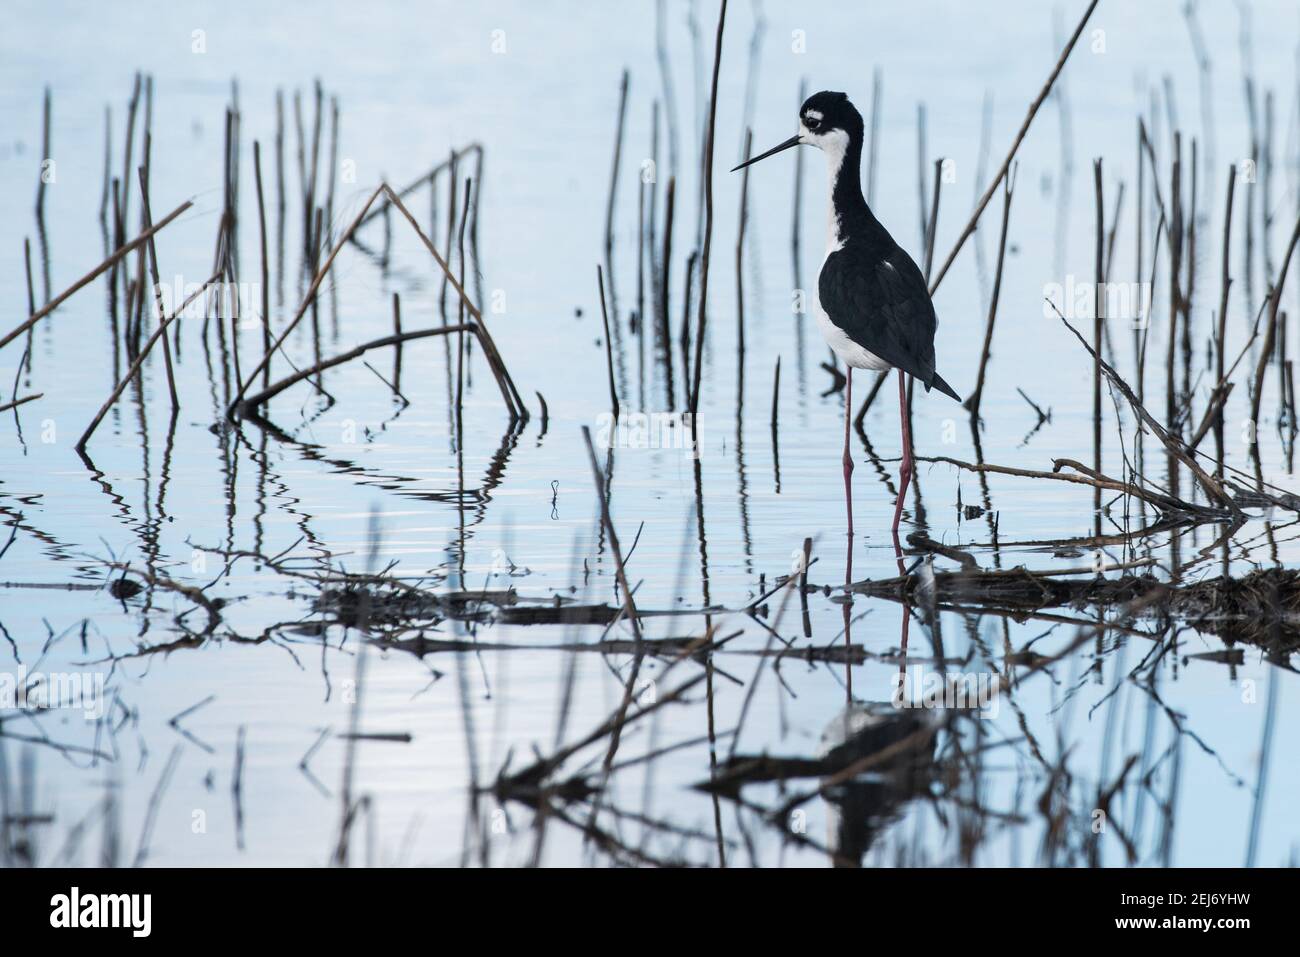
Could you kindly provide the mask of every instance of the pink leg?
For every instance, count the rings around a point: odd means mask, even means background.
[[[898,530],[906,494],[913,473],[913,465],[910,430],[907,411],[906,390],[906,377],[904,371],[898,370],[902,445],[902,462],[900,470],[899,487],[892,529],[896,536]]]
[[[845,575],[846,597],[851,597],[848,587],[853,581],[853,516],[851,486],[851,477],[854,467],[852,456],[850,450],[850,419],[852,415],[852,367],[846,366],[846,381],[843,468],[848,526],[846,552],[846,570]],[[846,601],[843,606],[843,614],[846,656],[845,674],[847,702],[852,703],[852,673],[851,658],[847,653],[851,647],[851,601]]]
[[[845,574],[852,578],[853,513],[851,489],[851,477],[854,467],[850,449],[850,421],[852,414],[852,367],[847,367],[846,384],[843,469],[848,527],[848,554]]]

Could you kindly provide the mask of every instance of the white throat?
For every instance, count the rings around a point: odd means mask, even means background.
[[[835,185],[842,169],[846,155],[849,141],[847,133],[838,129],[819,135],[803,132],[808,141],[822,150],[826,157],[828,173],[827,214],[828,225],[827,238],[827,255],[842,247],[844,239],[841,233],[839,218],[836,213],[834,202]]]

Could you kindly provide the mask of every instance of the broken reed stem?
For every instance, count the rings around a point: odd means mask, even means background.
[[[1003,274],[1010,210],[1017,170],[1013,170],[1004,185],[1004,200],[997,261],[989,308],[985,334],[975,388],[965,403],[965,407],[971,412],[978,416],[987,367],[991,353],[991,346]],[[876,383],[877,392],[880,383]]]
[[[687,257],[685,267],[685,283],[682,316],[679,338],[679,344],[682,357],[683,381],[683,399],[685,407],[689,410],[691,399],[691,382],[692,368],[690,358],[691,339],[690,334],[690,311],[696,262],[698,258],[698,252],[693,250]]]
[[[668,183],[665,204],[665,218],[662,251],[662,267],[659,309],[659,334],[665,361],[665,391],[670,410],[673,409],[675,386],[673,378],[673,354],[670,327],[670,315],[671,293],[670,282],[676,183],[675,176],[670,176]]]
[[[927,283],[932,268],[941,190],[943,158],[934,160],[934,181],[931,207],[926,228],[925,275]]]
[[[36,307],[32,271],[30,237],[24,237],[24,253],[26,288],[27,292],[28,314],[30,317],[35,311]]]
[[[608,498],[603,474],[600,469],[592,441],[589,427],[583,426],[582,430],[588,453],[601,512],[601,516],[615,561],[616,576],[623,596],[624,615],[632,629],[638,644],[642,639],[642,635],[639,617],[627,577],[619,540],[610,515]]]
[[[458,234],[459,282],[464,286],[466,275],[465,244],[466,225],[469,215],[471,198],[476,184],[473,177],[466,177],[464,195]],[[461,430],[460,420],[463,406],[464,362],[466,349],[463,331],[456,336],[457,354],[457,377],[455,407],[458,421],[458,434]],[[465,298],[460,298],[458,302],[458,324],[464,325],[465,315]]]
[[[1125,193],[1125,181],[1120,180],[1117,187],[1115,204],[1112,213],[1111,222],[1106,241],[1106,249],[1104,274],[1108,282],[1112,271],[1118,228],[1122,216]]]
[[[164,336],[167,328],[175,318],[200,296],[205,294],[209,287],[220,279],[224,269],[219,268],[199,289],[190,294],[173,312],[171,316],[160,318],[159,324],[138,354],[109,397],[103,404],[76,444],[75,449],[83,455],[87,443],[109,410],[139,371],[150,351],[158,339]]]
[[[230,108],[231,118],[230,157],[230,210],[232,222],[237,222],[239,205],[239,164],[242,122],[242,115],[239,108],[238,89],[238,81],[232,78]],[[150,76],[147,80],[147,102],[151,102],[152,92],[152,80]],[[232,244],[232,257],[237,261],[238,249],[236,244]]]
[[[25,237],[23,246],[27,297],[27,312],[29,316],[36,310],[31,257],[31,245],[29,237]],[[30,372],[32,335],[29,329],[23,354],[18,363],[15,374],[11,399],[16,398],[18,386],[24,367]]]
[[[605,224],[605,251],[607,260],[613,248],[613,231],[615,204],[621,158],[629,84],[629,71],[625,68],[621,74],[619,107],[614,148],[611,169],[610,184],[607,201]]]
[[[469,222],[469,237],[471,249],[477,251],[478,247],[478,233],[479,209],[481,202],[482,185],[484,181],[484,149],[476,144],[466,148],[466,152],[473,151],[475,155],[475,166],[473,176],[474,182],[478,185],[474,191]]]
[[[1136,194],[1135,229],[1135,259],[1134,280],[1138,289],[1142,289],[1141,283],[1143,276],[1144,230],[1147,208],[1145,194],[1145,166],[1143,160],[1142,129],[1142,121],[1139,115],[1137,129],[1136,152],[1137,183]],[[1138,319],[1133,326],[1133,339],[1135,363],[1139,352],[1141,335],[1139,327],[1143,324],[1143,318],[1149,311],[1145,294],[1139,294]],[[1139,395],[1141,392],[1141,385],[1139,381]]]
[[[1037,97],[1030,105],[1026,116],[998,172],[981,197],[967,224],[963,229],[929,288],[929,293],[933,295],[966,241],[974,231],[983,212],[998,186],[1007,175],[1012,161],[1036,114],[1050,92],[1099,1],[1091,0],[1089,4]]]
[[[743,251],[748,215],[747,209],[748,197],[748,187],[750,167],[745,166],[742,177],[735,258],[737,295],[737,331],[738,353],[742,362],[745,354],[744,291],[743,284]],[[752,130],[747,128],[745,133],[743,162],[749,160],[752,147]]]
[[[801,220],[800,213],[802,208],[803,150],[795,150],[795,159],[792,212],[791,241],[793,272],[796,278],[795,285],[799,286],[801,250]],[[806,88],[806,78],[800,77],[799,98],[796,108],[801,108],[803,102],[807,99]]]
[[[1265,338],[1256,366],[1253,391],[1251,398],[1251,446],[1253,454],[1258,455],[1258,437],[1260,408],[1264,375],[1275,342],[1280,302],[1291,260],[1300,237],[1300,217],[1297,222],[1289,241],[1279,274],[1268,301],[1269,316],[1265,329]]]
[[[452,244],[457,214],[458,170],[454,152],[449,156],[448,195],[448,215],[445,239],[446,259],[450,265],[453,254]],[[450,276],[449,272],[444,274],[439,295],[439,310],[446,321],[446,295]],[[386,227],[386,236],[384,256],[385,264],[388,260],[388,227]]]
[[[138,348],[143,328],[143,309],[147,254],[147,243],[138,248],[136,256],[136,274],[134,280],[130,282],[130,294],[127,299],[127,325],[129,337],[129,348]]]
[[[47,173],[46,164],[50,161],[51,131],[51,102],[52,94],[49,85],[44,88],[43,107],[42,147],[35,212],[38,219],[43,219],[44,203],[47,181]]]
[[[315,275],[303,299],[293,317],[243,382],[238,384],[238,390],[228,410],[228,415],[233,417],[248,388],[257,376],[269,367],[274,352],[280,349],[284,342],[302,319],[315,298],[339,251],[358,226],[362,216],[387,187],[381,183],[372,193],[358,214],[343,234]]]
[[[20,398],[6,403],[0,404],[0,412],[5,412],[27,403],[43,397],[44,393],[37,393]]]
[[[1069,459],[1053,459],[1053,471],[1027,469],[984,463],[971,463],[945,456],[916,456],[917,460],[947,464],[978,474],[998,474],[1035,479],[1045,479],[1089,486],[1099,490],[1107,490],[1123,493],[1140,499],[1162,511],[1198,513],[1206,510],[1202,507],[1144,487],[1121,481],[1091,470],[1079,463]],[[1063,472],[1064,467],[1076,470],[1071,472]]]
[[[322,216],[316,201],[324,100],[322,83],[318,77],[313,81],[314,93],[314,113],[309,187],[307,194],[307,206],[309,210],[315,210],[314,216]],[[323,242],[323,234],[318,225],[316,232],[314,246],[319,248]]]
[[[1183,316],[1182,346],[1184,367],[1183,392],[1186,409],[1190,413],[1192,401],[1190,373],[1192,346],[1191,332],[1192,328],[1192,305],[1195,297],[1197,257],[1196,253],[1198,188],[1198,142],[1194,136],[1191,142],[1191,176],[1190,199],[1187,221],[1186,283],[1181,300]]]
[[[702,368],[702,358],[706,321],[709,266],[713,221],[713,179],[712,174],[714,151],[718,86],[727,4],[727,0],[721,0],[719,17],[716,35],[703,166],[703,179],[705,206],[705,221],[700,262],[700,274],[694,366],[691,391],[690,412],[694,415],[698,410]]]
[[[225,111],[223,164],[223,215],[233,226],[234,216],[234,205],[232,168],[235,160],[233,141],[234,131],[234,114],[231,108],[227,107]]]
[[[394,351],[393,390],[400,397],[401,395],[402,347],[399,341]],[[395,336],[402,336],[400,293],[394,292],[392,296],[393,318],[393,331]]]
[[[120,215],[122,223],[128,219],[131,160],[135,125],[141,90],[141,74],[137,71],[134,76],[134,82],[132,94],[128,107],[128,117],[124,147],[123,171],[121,178]]]
[[[498,778],[497,788],[518,783],[531,784],[538,781],[559,767],[573,755],[598,741],[609,737],[623,728],[679,700],[689,691],[706,679],[708,672],[701,671],[697,676],[688,679],[669,692],[660,694],[653,703],[640,707],[628,716],[626,707],[621,707],[594,730],[579,740],[558,750],[552,755],[538,760],[507,778]],[[714,641],[711,628],[706,635],[687,644],[676,658],[671,659],[657,679],[658,682],[681,660],[698,660],[699,655],[710,648],[715,649],[735,635]]]
[[[771,408],[770,424],[773,432],[775,433],[778,423],[779,398],[781,363],[781,356],[777,355],[774,371],[773,394]]]
[[[325,211],[325,219],[327,230],[332,230],[335,189],[337,176],[338,160],[338,148],[339,106],[337,97],[333,96],[330,98],[331,116],[329,162],[329,175],[327,189]]]
[[[1158,161],[1144,121],[1139,116],[1139,138],[1142,151],[1146,154],[1151,171],[1151,179],[1154,197],[1159,215],[1168,223],[1170,218],[1164,200],[1160,185]]]
[[[260,143],[254,139],[253,150],[256,192],[257,196],[260,236],[261,303],[263,338],[263,354],[269,354],[271,345],[271,333],[269,303],[269,274],[267,233],[263,186],[260,162]],[[263,369],[263,387],[269,384],[269,363]]]
[[[112,142],[111,138],[112,126],[112,113],[111,106],[105,104],[105,135],[104,170],[99,215],[99,219],[102,226],[107,230],[107,215],[111,190],[110,186],[112,178],[111,171],[111,162]]]
[[[1228,382],[1213,390],[1209,399],[1204,416],[1200,424],[1187,443],[1190,449],[1196,449],[1208,431],[1220,421],[1222,412],[1228,398],[1235,387],[1235,383]],[[1222,448],[1216,448],[1216,463],[1219,467],[1215,474],[1222,476]]]
[[[379,189],[387,194],[390,201],[406,219],[447,277],[450,285],[463,302],[477,329],[476,334],[501,391],[512,421],[527,421],[530,416],[498,351],[481,312],[473,303],[462,285],[453,275],[449,265],[442,257],[407,208],[385,183]]]
[[[1101,360],[1104,317],[1105,287],[1104,244],[1105,240],[1104,203],[1104,194],[1102,168],[1102,160],[1099,156],[1094,161],[1095,216],[1096,220],[1095,241],[1095,273],[1093,331],[1094,364],[1093,375],[1093,394],[1094,470],[1100,473],[1102,466],[1101,429],[1102,415]]]
[[[606,754],[604,767],[608,770],[618,749],[622,730],[628,709],[633,701],[636,682],[642,658],[640,651],[643,637],[639,617],[628,580],[620,544],[610,513],[604,478],[599,467],[592,441],[589,427],[583,426],[582,430],[588,453],[600,507],[601,517],[615,562],[616,575],[623,598],[624,617],[628,620],[633,632],[636,652],[617,714],[617,718]]]
[[[1153,295],[1158,267],[1161,235],[1166,232],[1166,220],[1162,211],[1156,224],[1148,284],[1147,288],[1153,293],[1145,298],[1144,313],[1139,336],[1136,367],[1137,383],[1136,393],[1140,402],[1145,401],[1145,368],[1147,347],[1151,322],[1151,314],[1153,302]],[[1142,457],[1142,448],[1139,442],[1138,454],[1139,470]]]
[[[608,385],[614,418],[618,420],[620,416],[620,406],[614,376],[610,324],[607,310],[602,266],[597,264],[598,283],[604,334],[604,339],[607,362]]]
[[[457,325],[442,326],[386,336],[360,345],[346,352],[318,362],[312,366],[302,369],[240,402],[240,414],[251,412],[291,386],[321,373],[329,369],[349,362],[372,350],[398,345],[412,340],[442,335],[475,331],[474,325]]]
[[[1223,382],[1225,363],[1226,319],[1230,287],[1232,282],[1230,271],[1230,242],[1236,178],[1236,165],[1230,163],[1224,217],[1224,230],[1222,244],[1221,293],[1215,331],[1216,390],[1211,400],[1216,436],[1216,458],[1221,470],[1224,451],[1222,408],[1227,395],[1218,388],[1218,384]],[[1216,407],[1214,398],[1220,399]]]
[[[284,145],[284,103],[283,90],[277,87],[275,97],[276,120],[275,143],[275,153],[277,196],[277,213],[282,227],[285,204]]]
[[[159,232],[192,206],[192,201],[185,201],[155,225],[143,231],[131,241],[120,246],[97,266],[43,306],[26,320],[0,339],[0,349],[31,328],[38,321],[51,313],[70,297],[145,243],[154,235]]]
[[[323,217],[320,208],[316,207],[311,218],[312,229],[308,241],[308,269],[312,275],[319,269],[322,249]],[[319,294],[311,301],[312,339],[315,359],[319,362],[321,358],[321,333],[319,321]],[[231,351],[235,359],[234,368],[236,382],[242,381],[238,358],[239,354],[237,346]],[[317,387],[321,389],[321,382],[318,377]],[[237,339],[237,324],[233,335]]]
[[[1252,325],[1250,335],[1235,359],[1213,387],[1205,415],[1200,425],[1186,445],[1191,449],[1195,449],[1203,438],[1206,431],[1213,423],[1217,413],[1225,406],[1228,395],[1236,385],[1230,381],[1237,368],[1250,350],[1260,333],[1260,327],[1271,300],[1267,298],[1261,304]],[[1222,456],[1219,452],[1216,461],[1216,475],[1222,476]],[[1283,321],[1286,314],[1281,314]]]
[[[307,251],[307,237],[312,232],[309,211],[306,201],[307,189],[306,153],[305,136],[302,113],[301,91],[295,88],[293,92],[293,108],[296,139],[296,156],[299,179],[299,197],[304,206],[303,230],[304,234],[304,252]]]
[[[1240,514],[1240,510],[1234,501],[1226,492],[1221,484],[1204,470],[1196,461],[1194,456],[1182,441],[1160,425],[1137,399],[1128,385],[1103,358],[1099,363],[1103,373],[1114,387],[1120,392],[1140,419],[1156,436],[1172,457],[1185,465],[1200,483],[1209,498],[1232,511],[1234,515]],[[1089,353],[1093,355],[1093,350],[1086,340],[1065,318],[1055,306],[1051,304],[1060,319]]]
[[[436,192],[436,177],[448,167],[453,157],[456,162],[471,152],[477,154],[475,179],[481,183],[481,167],[483,148],[481,144],[473,142],[457,150],[453,150],[449,159],[442,161],[396,192],[397,197],[404,199],[426,184],[430,186],[431,192]],[[363,226],[383,214],[389,207],[389,200],[385,197],[382,202],[363,217],[359,225]],[[478,205],[478,197],[476,193],[474,204],[476,210]],[[473,237],[476,221],[471,227],[471,237]]]
[[[158,319],[160,323],[165,313],[154,238],[150,236],[147,243],[151,279],[154,287],[156,308],[158,313]],[[167,378],[171,402],[173,410],[180,408],[169,341],[166,336],[161,336]],[[151,224],[151,212],[146,167],[139,167],[138,176],[141,189],[142,213],[142,225],[147,230]],[[146,150],[146,164],[149,156]]]
[[[644,408],[645,366],[645,345],[647,324],[645,320],[645,272],[644,268],[646,252],[646,183],[638,176],[637,186],[638,216],[636,251],[636,274],[637,278],[636,309],[631,317],[632,329],[636,338],[637,348],[638,373],[637,377],[640,403]]]
[[[1170,293],[1169,314],[1170,319],[1166,355],[1166,427],[1172,429],[1176,427],[1177,414],[1176,381],[1175,363],[1182,295],[1181,278],[1185,235],[1182,205],[1181,172],[1181,134],[1174,132],[1174,152],[1171,170],[1171,184],[1169,234],[1169,289]]]

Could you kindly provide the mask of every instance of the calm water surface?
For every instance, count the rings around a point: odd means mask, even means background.
[[[322,4],[309,17],[262,4],[137,4],[121,10],[19,2],[0,41],[0,296],[6,332],[27,314],[23,242],[30,238],[37,303],[64,289],[105,256],[100,222],[106,106],[111,108],[111,171],[122,177],[127,103],[136,69],[153,76],[151,196],[155,220],[187,198],[195,205],[157,238],[163,282],[199,283],[209,276],[221,214],[224,116],[237,81],[240,280],[256,283],[260,252],[251,142],[260,141],[271,233],[271,326],[283,330],[306,293],[294,96],[298,92],[310,142],[316,77],[326,90],[320,175],[327,176],[330,97],[340,105],[332,233],[337,236],[382,179],[404,186],[470,142],[484,147],[468,284],[533,415],[512,430],[480,349],[469,356],[460,447],[448,403],[456,364],[438,338],[406,345],[396,402],[391,349],[326,373],[330,402],[302,384],[269,403],[270,427],[225,424],[233,356],[230,329],[186,318],[175,355],[181,409],[172,423],[162,357],[154,355],[91,440],[89,468],[73,446],[125,367],[101,278],[36,327],[23,369],[21,339],[0,353],[3,393],[44,393],[0,425],[0,668],[103,680],[104,714],[0,707],[3,779],[11,814],[50,818],[21,828],[36,861],[324,865],[337,845],[344,792],[367,799],[351,833],[353,864],[527,863],[535,852],[532,810],[485,796],[471,816],[470,785],[583,737],[619,707],[632,656],[571,647],[634,637],[628,627],[427,620],[424,637],[477,643],[475,650],[411,654],[323,620],[313,585],[254,556],[330,557],[335,569],[389,568],[438,592],[514,588],[521,601],[622,602],[581,428],[599,429],[609,403],[597,284],[622,69],[631,77],[615,210],[611,284],[618,387],[625,410],[668,411],[667,377],[650,336],[638,339],[638,193],[650,158],[659,243],[667,177],[677,174],[670,308],[678,410],[685,261],[697,237],[699,131],[717,10],[673,1],[663,7],[675,135],[662,104],[655,155],[651,104],[665,101],[653,3]],[[754,4],[733,0],[720,79],[712,268],[696,462],[681,446],[599,451],[638,608],[691,614],[645,618],[647,639],[741,633],[711,659],[708,683],[628,729],[594,823],[630,848],[612,859],[822,865],[826,841],[871,864],[1015,864],[1099,862],[1222,865],[1287,863],[1297,854],[1294,673],[1248,644],[1230,661],[1213,632],[1109,629],[1000,698],[996,716],[954,723],[940,735],[929,794],[909,801],[872,779],[801,805],[780,828],[758,816],[817,780],[747,786],[743,805],[695,790],[730,753],[814,758],[848,702],[888,702],[908,614],[908,662],[928,669],[1014,673],[1008,653],[1054,654],[1070,645],[1096,608],[1052,608],[1057,619],[924,610],[859,595],[847,615],[860,664],[808,661],[797,653],[845,642],[843,594],[778,595],[755,617],[744,609],[776,587],[809,537],[814,585],[844,582],[843,404],[816,328],[790,306],[821,264],[826,186],[821,155],[804,153],[799,258],[791,255],[793,153],[753,168],[739,292],[735,258],[741,177],[729,175],[751,124],[757,150],[789,136],[800,87],[842,89],[869,111],[874,69],[882,79],[873,209],[917,260],[934,159],[947,158],[935,250],[946,256],[1083,8],[1080,3]],[[1124,187],[1111,276],[1136,281],[1137,115],[1147,118],[1167,198],[1173,123],[1183,132],[1185,203],[1197,138],[1197,283],[1192,308],[1194,425],[1211,388],[1204,349],[1217,308],[1226,172],[1252,155],[1243,76],[1272,104],[1272,178],[1237,185],[1228,353],[1235,356],[1284,253],[1297,204],[1296,6],[1273,2],[1199,5],[1198,28],[1212,67],[1202,78],[1180,2],[1103,3],[1021,149],[979,450],[965,412],[938,393],[915,396],[917,454],[1049,471],[1060,456],[1091,463],[1092,360],[1042,302],[1047,287],[1093,277],[1094,157],[1102,157],[1108,222]],[[995,474],[987,482],[947,465],[923,463],[904,529],[969,551],[984,568],[1074,568],[1094,562],[1092,490]],[[390,333],[395,292],[408,330],[442,323],[440,273],[398,216],[370,221],[340,253],[313,314],[288,339],[272,375],[291,371],[326,356]],[[900,438],[892,379],[856,434],[854,579],[898,574],[890,530]],[[974,385],[997,252],[998,196],[937,293],[939,369],[965,395]],[[1105,546],[1104,563],[1154,558],[1156,575],[1193,582],[1220,574],[1217,525]],[[1255,510],[1230,549],[1233,572],[1295,564],[1295,514]],[[157,587],[122,599],[109,588],[111,561],[154,570],[224,602],[212,636],[187,641],[206,616],[185,595]],[[579,827],[593,812],[581,804],[546,829],[544,864],[611,860]],[[1162,412],[1169,262],[1162,244],[1148,351],[1147,397]],[[1269,483],[1300,494],[1277,430],[1277,375],[1270,369],[1263,401],[1263,469]],[[54,181],[46,187],[42,232],[34,216],[44,86],[52,89]],[[447,176],[410,196],[411,211],[446,245]],[[1103,464],[1115,476],[1135,423],[1106,397]],[[661,697],[705,666],[646,659],[639,687]],[[1246,469],[1246,388],[1239,384],[1228,408],[1228,462]],[[255,295],[237,347],[245,375],[261,357]],[[279,236],[275,92],[284,91],[284,225]],[[1111,355],[1124,376],[1134,371],[1131,325],[1111,322]],[[1154,213],[1147,169],[1141,280],[1149,279]],[[1092,811],[1133,760],[1097,838]],[[603,741],[565,766],[599,771]],[[776,360],[781,359],[777,437],[769,424]],[[1255,246],[1247,283],[1244,237],[1248,197]],[[1049,842],[1045,793],[1068,836]],[[924,183],[918,173],[918,107],[924,105]],[[774,641],[796,651],[759,667]],[[1099,520],[1120,533],[1122,502]],[[739,295],[747,349],[737,357]],[[133,168],[130,230],[140,212]],[[858,373],[855,402],[875,378]]]

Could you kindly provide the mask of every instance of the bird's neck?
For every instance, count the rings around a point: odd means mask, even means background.
[[[862,143],[849,139],[842,150],[832,149],[826,151],[830,183],[830,202],[828,232],[828,243],[831,249],[840,247],[851,238],[871,239],[882,228],[871,212],[863,196],[860,183]]]

